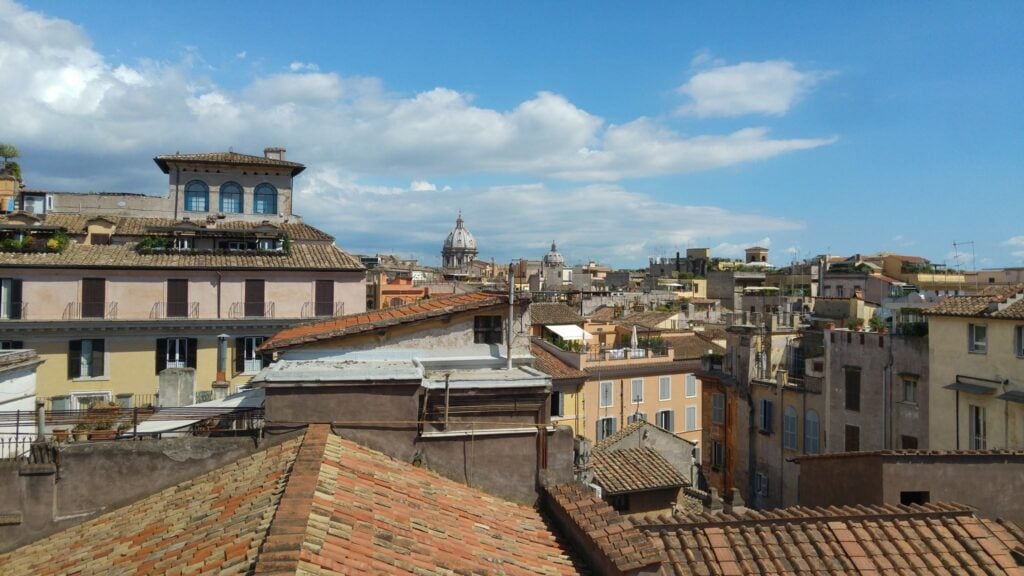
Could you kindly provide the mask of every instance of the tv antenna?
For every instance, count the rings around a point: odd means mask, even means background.
[[[976,286],[976,290],[979,289],[978,283],[979,277],[977,273],[975,249],[975,241],[953,241],[954,253],[954,257],[957,263],[957,269],[958,273],[961,272],[959,256],[959,248],[962,246],[970,246],[971,254],[972,271],[975,273]]]

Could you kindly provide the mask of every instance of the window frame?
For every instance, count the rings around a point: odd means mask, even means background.
[[[855,452],[860,451],[861,442],[860,426],[849,424],[845,424],[844,431],[844,452]],[[855,449],[850,449],[850,432],[856,430],[856,443],[857,445]]]
[[[968,404],[969,424],[969,439],[969,449],[974,450],[987,450],[987,427],[986,410],[984,406]]]
[[[219,211],[226,214],[244,214],[244,189],[238,182],[230,181],[220,185],[219,190]],[[225,209],[225,197],[229,195],[233,196],[237,195],[237,210],[229,210]],[[236,188],[238,191],[229,191],[230,188]]]
[[[799,449],[798,442],[798,423],[799,419],[796,409],[790,405],[785,405],[783,412],[783,448],[795,451]]]
[[[634,378],[630,380],[631,388],[630,404],[634,405],[643,404],[644,402],[644,378]],[[639,384],[639,394],[637,394],[637,384]]]
[[[712,440],[711,443],[710,465],[713,470],[719,470],[725,467],[725,455],[724,444],[720,441],[716,440]]]
[[[698,423],[697,425],[698,415],[697,406],[691,406],[693,405],[684,407],[684,432],[695,432],[698,428]]]
[[[101,403],[111,402],[113,397],[112,392],[108,390],[90,390],[86,391],[73,391],[68,393],[69,405],[72,410],[87,410],[93,403],[80,404],[81,399],[93,397],[98,399]]]
[[[235,375],[253,375],[258,373],[269,365],[271,361],[268,357],[268,355],[257,352],[257,348],[268,338],[264,336],[240,336],[236,338],[234,356],[234,370]],[[260,367],[254,370],[249,369],[257,359],[260,363]]]
[[[686,398],[692,398],[697,397],[697,378],[695,374],[686,374],[685,377],[684,390],[684,394]]]
[[[565,392],[553,390],[551,393],[551,404],[550,417],[560,418],[565,416]]]
[[[491,345],[504,343],[504,317],[500,315],[476,315],[474,318],[474,324],[473,328],[474,336],[474,343]]]
[[[774,404],[772,400],[762,398],[759,401],[758,424],[758,432],[768,434],[772,434],[772,424]]]
[[[717,424],[725,424],[726,404],[726,396],[724,393],[716,392],[711,395],[712,403],[712,423]]]
[[[81,339],[69,339],[68,344],[68,380],[82,381],[109,380],[109,350],[106,344],[106,339],[100,338],[85,338]],[[85,342],[89,342],[88,363],[84,359]],[[99,369],[96,371],[96,363],[97,355],[99,355]],[[100,351],[96,352],[96,342],[100,342]],[[83,368],[87,369],[88,375],[82,376]],[[75,346],[76,341],[78,344],[76,353]],[[76,356],[78,361],[74,362]]]
[[[599,381],[599,408],[610,408],[614,406],[614,381]],[[607,386],[607,392],[608,403],[604,403],[605,395],[604,393]]]
[[[656,419],[655,424],[659,427],[675,434],[675,427],[674,410],[670,409],[656,411]],[[664,420],[667,414],[668,418],[668,424],[666,427]]]
[[[1014,347],[1015,356],[1019,359],[1024,359],[1024,325],[1018,325],[1014,327]]]
[[[613,416],[608,416],[606,417],[598,418],[596,422],[596,441],[600,442],[602,440],[616,433],[617,431],[617,418]],[[610,423],[610,427],[605,424]]]
[[[671,401],[671,376],[660,376],[658,381],[659,385],[659,401]]]
[[[278,198],[279,194],[277,188],[268,182],[263,182],[254,187],[253,194],[253,214],[267,214],[274,215],[278,214]],[[266,198],[260,198],[268,196],[273,201],[269,207],[265,205],[261,207],[261,199],[266,203]]]
[[[184,205],[184,211],[189,212],[209,212],[209,185],[205,182],[201,180],[191,180],[185,184]],[[202,209],[196,209],[194,206],[200,192],[202,195]],[[197,185],[201,186],[202,190],[192,189],[193,185]]]
[[[915,379],[903,377],[905,378],[901,378],[902,382],[902,386],[901,401],[905,403],[914,404],[918,404],[918,381]],[[911,392],[909,395],[907,391]]]
[[[988,344],[987,324],[982,324],[968,323],[968,352],[972,354],[987,354]],[[981,338],[978,337],[979,327],[981,330]]]

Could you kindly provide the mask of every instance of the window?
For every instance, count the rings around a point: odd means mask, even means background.
[[[277,214],[277,190],[271,185],[267,183],[263,183],[256,187],[254,193],[254,199],[253,212],[259,214]]]
[[[194,180],[186,184],[185,193],[185,210],[190,211],[207,212],[209,204],[208,201],[209,193],[208,186],[202,181]]]
[[[969,417],[970,449],[975,450],[982,450],[986,449],[987,443],[987,435],[985,415],[985,408],[979,406],[969,405]]]
[[[560,417],[564,416],[564,392],[558,391],[553,391],[551,394],[551,407],[550,416],[555,417]]]
[[[226,213],[243,213],[243,190],[241,186],[234,182],[228,182],[220,186],[220,211]]]
[[[1014,345],[1015,355],[1019,358],[1024,358],[1024,326],[1016,326],[1014,329]]]
[[[234,368],[236,373],[249,374],[259,372],[267,364],[269,364],[269,358],[256,350],[264,341],[266,337],[259,336],[251,337],[240,337],[236,339]]]
[[[900,491],[900,505],[909,505],[913,504],[922,505],[926,504],[930,502],[930,491]]]
[[[188,297],[189,291],[188,279],[167,279],[167,292],[166,315],[169,318],[179,318],[188,317],[189,313]]]
[[[599,407],[604,408],[613,406],[613,382],[609,381],[602,381],[600,384],[600,390]]]
[[[768,476],[760,472],[756,472],[754,478],[754,484],[755,494],[762,497],[767,497],[769,489],[768,480]]]
[[[493,316],[478,316],[474,317],[474,342],[480,344],[501,344],[503,341],[503,317],[499,315]]]
[[[225,241],[220,243],[221,249],[227,251],[243,251],[248,250],[253,248],[248,242],[242,241]]]
[[[663,410],[656,413],[656,425],[670,432],[675,432],[674,419],[674,410]]]
[[[820,420],[815,410],[809,410],[805,417],[805,435],[804,452],[808,454],[815,454],[820,453]]]
[[[671,376],[661,376],[659,379],[659,400],[666,401],[671,399]]]
[[[631,379],[631,402],[634,404],[639,404],[644,402],[644,379]]]
[[[10,340],[0,340],[0,350],[14,350],[25,349],[23,341]]]
[[[692,398],[697,396],[697,380],[695,374],[687,374],[685,377],[685,396],[688,398]]]
[[[840,285],[836,287],[836,293],[837,297],[842,298],[844,297],[844,286]]]
[[[725,395],[720,393],[712,394],[712,423],[725,424]]]
[[[968,329],[969,342],[968,351],[971,353],[983,354],[987,353],[987,325],[969,324]]]
[[[273,238],[262,238],[257,241],[257,249],[264,251],[278,251],[282,250],[282,245],[277,239]]]
[[[766,399],[762,399],[759,404],[760,408],[758,418],[758,431],[765,433],[772,433],[772,420],[773,402]]]
[[[917,403],[917,381],[912,379],[903,379],[902,384],[902,401],[910,403]]]
[[[605,418],[601,418],[597,420],[597,432],[596,436],[598,441],[610,436],[616,432],[616,418],[612,417]]]
[[[695,431],[697,428],[697,406],[689,406],[685,408],[685,418],[684,427],[687,432]]]
[[[901,449],[910,450],[914,450],[918,449],[918,438],[913,436],[901,435]]]
[[[266,305],[264,297],[265,293],[265,281],[261,279],[246,279],[244,286],[244,316],[249,317],[264,317],[266,312]]]
[[[784,415],[783,444],[784,448],[792,450],[797,450],[797,413],[794,407],[790,406],[786,406],[784,410]]]
[[[860,394],[861,372],[859,368],[846,367],[845,372],[845,409],[852,411],[860,411]]]
[[[100,339],[69,340],[68,367],[68,379],[91,378],[97,378],[105,375],[105,341]]]
[[[712,441],[711,460],[711,465],[713,469],[721,469],[724,465],[724,445],[720,442],[716,441]]]
[[[189,237],[182,236],[174,238],[174,243],[173,245],[175,250],[191,250],[194,246],[194,237]]]
[[[314,288],[314,303],[315,315],[319,317],[330,316],[334,315],[334,280],[316,280]]]
[[[847,452],[854,452],[860,450],[860,429],[858,426],[850,425],[845,425],[845,443],[844,450]]]
[[[164,338],[157,340],[156,353],[156,373],[160,374],[165,368],[196,368],[197,350],[197,338]]]
[[[0,281],[0,319],[20,319],[22,316],[22,280],[10,278],[2,278]]]
[[[81,318],[104,318],[106,310],[105,295],[105,279],[101,278],[83,278],[81,287],[82,291],[81,314]]]
[[[627,422],[630,424],[640,421],[647,422],[648,420],[646,413],[642,412],[637,412],[627,417]]]
[[[71,409],[78,410],[88,410],[89,408],[110,402],[111,397],[109,392],[84,392],[80,393],[72,393],[69,398]]]

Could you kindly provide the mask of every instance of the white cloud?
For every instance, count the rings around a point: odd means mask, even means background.
[[[297,61],[290,62],[289,69],[290,71],[295,72],[311,71],[312,72],[319,71],[319,66],[314,63],[305,63]]]
[[[242,51],[236,53],[236,58],[242,60],[246,58],[247,56],[247,51]]]
[[[728,242],[721,242],[712,249],[712,255],[717,257],[742,258],[745,256],[745,249],[756,246],[766,248],[770,248],[771,244],[771,238],[766,236],[758,240],[738,243]],[[731,234],[746,232],[745,230],[740,229],[730,230]],[[791,227],[777,229],[796,229],[795,223],[791,223]],[[767,228],[760,228],[761,231]]]
[[[801,72],[797,70],[793,63],[785,60],[771,60],[760,62],[745,62],[733,65],[725,65],[719,61],[712,61],[709,55],[702,53],[695,58],[693,64],[700,66],[711,62],[712,68],[697,73],[677,90],[693,101],[677,109],[679,113],[695,115],[701,117],[731,117],[749,114],[759,114],[777,116],[784,114],[829,73],[814,71]]]
[[[73,176],[66,172],[82,154],[147,156],[172,151],[204,151],[233,147],[238,151],[256,152],[269,143],[288,146],[290,155],[312,166],[327,166],[354,177],[432,177],[462,174],[502,174],[581,181],[608,181],[715,169],[829,145],[835,137],[775,138],[764,128],[752,127],[725,134],[683,135],[654,120],[643,117],[619,124],[608,124],[598,115],[580,108],[562,95],[542,91],[506,111],[475,105],[472,95],[441,86],[408,96],[386,92],[379,78],[346,77],[305,62],[293,62],[284,73],[257,76],[239,90],[223,88],[197,48],[187,48],[180,63],[155,62],[113,63],[94,50],[84,30],[66,21],[47,17],[5,0],[0,0],[0,49],[5,79],[20,89],[0,92],[0,116],[5,119],[4,138],[37,155],[62,154],[61,162],[50,162],[57,173],[42,174],[34,168],[44,164],[25,157],[23,165],[30,183]],[[80,189],[93,189],[99,168],[78,172]]]
[[[433,192],[437,190],[437,186],[428,181],[419,180],[415,180],[410,183],[409,190],[415,192]]]
[[[1014,236],[1001,243],[1001,246],[1009,247],[1011,250],[1011,254],[1016,257],[1020,257],[1024,258],[1024,236]]]

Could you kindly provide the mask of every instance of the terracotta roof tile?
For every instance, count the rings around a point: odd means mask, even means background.
[[[679,473],[659,452],[649,447],[610,451],[604,450],[593,450],[591,461],[596,482],[610,494],[614,494],[680,487],[689,484]]]
[[[938,316],[986,317],[1014,319],[1024,318],[1024,284],[1018,284],[1010,287],[1001,287],[983,295],[967,296],[949,296],[930,309],[925,310],[923,314]]]
[[[677,314],[676,312],[638,312],[628,316],[616,319],[614,323],[618,325],[630,328],[635,325],[640,328],[661,329],[657,326]]]
[[[102,218],[112,222],[115,226],[115,236],[136,236],[141,237],[147,235],[152,228],[167,228],[186,224],[185,220],[175,220],[171,218],[154,218],[119,216],[101,216],[78,214],[49,213],[43,216],[40,225],[63,227],[70,235],[79,235],[87,233],[87,223],[97,218]],[[318,229],[302,222],[291,221],[287,222],[275,222],[270,225],[285,231],[293,241],[333,241],[333,237]],[[264,226],[261,221],[222,219],[216,219],[212,225],[201,219],[190,221],[201,231],[229,230],[238,231],[247,230]],[[0,224],[12,222],[9,215],[0,215]]]
[[[58,574],[171,573],[175,569],[212,571],[216,573],[245,574],[251,571],[287,481],[289,469],[296,456],[301,440],[297,439],[262,451],[189,481],[164,490],[137,502],[0,556],[0,574]]]
[[[530,318],[532,324],[543,325],[569,325],[582,324],[586,320],[577,313],[574,309],[563,303],[532,303],[530,306]]]
[[[248,166],[255,166],[288,168],[290,173],[294,176],[303,171],[306,167],[299,163],[268,158],[264,156],[248,155],[230,151],[226,152],[219,152],[165,155],[158,156],[153,159],[166,174],[169,170],[169,164],[175,162],[183,163],[216,164],[224,164]]]
[[[726,349],[710,341],[703,338],[696,333],[690,334],[663,336],[662,339],[667,346],[674,350],[674,360],[699,359],[710,349],[714,354],[724,354]]]
[[[534,358],[534,368],[552,377],[553,381],[574,379],[583,380],[587,378],[587,373],[568,365],[556,356],[535,342],[531,342],[531,353]]]
[[[313,342],[337,338],[463,312],[467,312],[495,306],[508,301],[506,295],[492,292],[475,292],[438,297],[388,309],[386,314],[378,311],[352,314],[326,320],[296,325],[280,331],[262,344],[261,350],[277,350]]]
[[[596,309],[587,316],[588,319],[595,321],[602,321],[609,322],[613,320],[615,316],[615,308],[608,306],[601,306]]]

